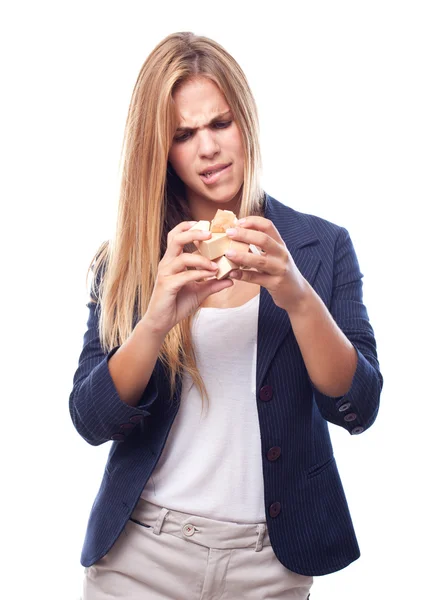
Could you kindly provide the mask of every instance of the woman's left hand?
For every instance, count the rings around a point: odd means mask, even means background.
[[[237,270],[230,272],[230,278],[258,284],[266,288],[271,295],[275,304],[288,312],[297,308],[305,296],[309,285],[296,266],[284,242],[271,220],[257,216],[250,216],[239,222],[235,228],[226,230],[227,235],[233,240],[255,245],[264,251],[260,255],[249,252],[236,252],[232,255],[230,251],[225,252],[226,258],[236,264],[257,270]]]

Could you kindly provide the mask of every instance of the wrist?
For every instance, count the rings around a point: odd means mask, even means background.
[[[153,340],[155,344],[159,344],[161,346],[163,342],[167,332],[164,331],[145,314],[141,319],[136,326],[135,330],[138,335],[143,336],[147,339]]]
[[[291,295],[288,302],[284,307],[289,316],[289,317],[302,316],[307,313],[315,295],[316,295],[312,287],[305,278],[301,277],[301,281],[295,293]]]

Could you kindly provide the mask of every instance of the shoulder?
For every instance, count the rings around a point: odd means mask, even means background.
[[[329,244],[335,244],[338,238],[343,238],[348,237],[348,231],[343,227],[319,216],[299,211],[266,194],[265,195],[265,216],[274,222],[275,226],[283,231],[289,240],[295,239],[299,245],[311,243],[313,239]]]

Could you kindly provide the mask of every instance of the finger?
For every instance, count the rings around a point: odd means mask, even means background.
[[[172,236],[167,248],[165,255],[169,260],[181,254],[185,245],[194,242],[195,240],[199,241],[206,240],[211,238],[211,233],[209,232],[198,230],[186,230],[188,231],[179,232]]]
[[[216,272],[218,268],[217,264],[199,253],[188,253],[184,252],[177,257],[170,263],[166,266],[170,274],[174,274],[182,272],[187,268],[192,268]]]
[[[255,271],[245,270],[238,269],[230,272],[228,277],[235,280],[240,280],[245,282],[257,284],[269,289],[271,282],[272,277],[269,275]]]
[[[272,221],[263,217],[255,216],[249,216],[240,220],[238,224],[240,228],[250,229],[254,229],[258,231],[262,232],[266,234],[280,244],[284,244],[284,241],[277,229]]]
[[[206,271],[208,270],[192,270],[184,271],[175,275],[173,280],[174,282],[174,291],[178,292],[179,290],[187,284],[196,281],[200,281],[207,278],[212,278],[216,275],[216,270]]]
[[[279,255],[281,251],[281,246],[275,239],[267,235],[266,233],[252,229],[248,229],[241,227],[235,227],[226,231],[227,236],[231,239],[236,241],[240,241],[248,244],[252,244],[261,248],[267,253],[271,253],[275,255]]]
[[[255,254],[251,252],[236,252],[232,250],[225,251],[225,256],[233,263],[237,265],[256,269],[260,272],[272,275],[280,275],[285,270],[284,263],[281,263],[280,258],[267,254]]]
[[[230,279],[216,280],[218,279],[212,279],[201,284],[201,288],[198,294],[199,304],[200,304],[210,295],[218,292],[234,285],[234,282]]]
[[[173,229],[168,232],[167,239],[167,244],[169,244],[171,239],[176,235],[181,232],[189,230],[191,227],[197,223],[197,221],[183,221],[176,225]]]

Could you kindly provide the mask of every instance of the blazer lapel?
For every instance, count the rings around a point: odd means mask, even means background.
[[[320,242],[302,215],[277,202],[266,194],[265,211],[265,217],[272,221],[283,239],[296,265],[306,280],[312,285],[317,274],[321,261],[317,249]],[[265,288],[261,286],[258,325],[256,380],[256,391],[260,389],[266,373],[273,358],[278,348],[290,330],[291,323],[287,312],[275,305],[270,294]]]

